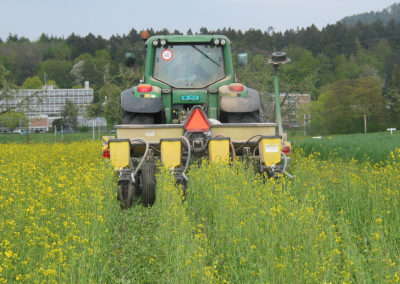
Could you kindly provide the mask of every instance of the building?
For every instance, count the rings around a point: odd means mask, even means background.
[[[24,112],[29,119],[31,127],[40,132],[47,131],[55,119],[61,118],[61,114],[68,99],[77,105],[79,109],[78,114],[78,119],[85,122],[87,118],[87,109],[93,99],[93,89],[89,89],[89,82],[85,82],[85,87],[80,89],[56,89],[52,86],[45,86],[41,89],[33,89],[17,90],[14,96],[10,99],[0,104],[7,108],[22,105],[14,110]],[[43,126],[44,118],[47,122],[47,128]],[[42,122],[37,126],[39,120]],[[88,127],[93,125],[84,125]],[[20,103],[25,101],[25,103]]]
[[[282,122],[284,126],[289,128],[294,127],[299,127],[303,125],[303,119],[299,117],[298,113],[302,106],[311,102],[311,95],[307,94],[289,93],[286,98],[286,93],[280,93],[280,99],[281,103],[284,102],[281,108],[282,118]],[[262,106],[261,111],[261,116],[264,121],[275,121],[275,95],[271,93],[266,94],[261,94],[261,102]]]
[[[78,116],[87,117],[87,108],[91,103],[93,99],[93,90],[89,88],[77,89],[55,89],[51,86],[46,86],[40,90],[30,89],[22,90],[18,90],[14,99],[9,102],[11,104],[17,104],[22,100],[30,97],[24,111],[26,115],[30,118],[38,117],[46,115],[50,118],[59,118],[67,100],[69,100],[76,104],[79,108]]]
[[[44,117],[37,117],[30,119],[30,123],[29,127],[31,132],[36,132],[34,133],[41,132],[47,132],[49,129],[48,117],[46,116],[42,116]]]

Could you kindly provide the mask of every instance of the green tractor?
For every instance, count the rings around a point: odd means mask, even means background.
[[[196,160],[208,159],[212,162],[228,162],[237,158],[250,158],[260,173],[265,172],[270,178],[286,171],[290,144],[283,139],[280,116],[280,102],[276,103],[277,113],[277,122],[260,122],[260,96],[257,91],[237,82],[233,68],[230,40],[226,37],[218,35],[161,35],[145,38],[146,51],[145,74],[139,85],[121,92],[122,124],[116,126],[117,138],[104,136],[103,156],[110,159],[119,176],[118,197],[123,208],[131,207],[135,196],[140,195],[145,206],[155,202],[155,172],[156,163],[159,159],[162,165],[170,169],[179,183],[186,184],[188,180],[186,172],[191,161]],[[279,94],[277,80],[277,65],[289,62],[284,53],[274,53],[271,62],[276,68],[275,94]],[[247,54],[239,54],[238,65],[247,65]],[[134,63],[134,53],[127,53],[126,58],[127,63]]]
[[[229,39],[224,36],[198,35],[170,35],[168,36],[156,36],[149,38],[146,42],[147,51],[143,84],[122,92],[121,97],[121,104],[123,111],[123,124],[174,124],[183,123],[191,108],[195,105],[201,105],[209,118],[218,120],[222,123],[233,123],[260,122],[260,97],[257,91],[235,82],[235,77],[233,66]],[[243,62],[247,58],[242,58]]]

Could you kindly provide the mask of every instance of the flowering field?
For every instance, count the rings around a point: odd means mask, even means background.
[[[112,233],[113,219],[118,209],[114,196],[115,178],[107,164],[103,162],[99,153],[100,143],[84,142],[85,143],[20,145],[14,144],[1,145],[0,174],[0,283],[19,281],[30,282],[90,282],[105,282],[108,276],[108,259],[105,254],[109,252],[110,241]]]
[[[161,169],[157,175],[157,199],[154,207],[146,208],[138,205],[128,210],[120,210],[115,196],[116,178],[110,167],[100,156],[100,143],[88,142],[76,142],[69,144],[1,145],[0,174],[0,283],[14,282],[129,283],[145,282],[174,283],[305,283],[313,282],[398,283],[400,278],[400,149],[393,151],[385,162],[374,164],[352,160],[322,159],[318,153],[308,155],[299,150],[292,158],[291,174],[295,177],[292,181],[286,177],[267,181],[239,162],[233,167],[205,163],[200,167],[193,166],[189,173],[190,182],[184,196],[169,172]]]
[[[220,166],[203,165],[200,169],[192,169],[185,202],[182,202],[182,196],[168,173],[162,172],[159,178],[158,190],[159,198],[154,208],[159,221],[156,233],[163,253],[158,260],[164,264],[166,280],[173,283],[197,283],[201,282],[222,283],[294,283],[325,282],[362,283],[375,282],[399,283],[400,272],[400,149],[397,149],[386,164],[372,165],[367,163],[320,161],[313,155],[306,157],[296,156],[292,170],[295,177],[293,181],[285,178],[266,182],[259,176],[254,176],[253,171],[240,165],[235,168]]]

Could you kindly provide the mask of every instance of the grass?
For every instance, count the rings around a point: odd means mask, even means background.
[[[159,240],[156,233],[157,223],[156,215],[152,209],[138,205],[129,210],[120,210],[116,216],[116,222],[113,227],[113,246],[110,253],[110,258],[112,259],[111,274],[112,283],[140,283],[145,282],[150,283],[165,282],[165,277],[163,277],[163,271],[164,267],[163,263],[157,261],[164,252],[159,247]]]
[[[86,141],[93,140],[93,132],[82,132],[66,133],[62,135],[61,133],[56,134],[48,132],[46,133],[31,133],[28,138],[26,134],[25,135],[17,134],[0,134],[0,144],[13,143],[17,143],[19,144],[28,142],[33,144],[38,143],[61,143],[59,142],[68,143],[80,141]],[[95,132],[95,140],[100,140],[102,136],[108,135],[115,136],[115,133],[111,134],[107,132],[101,132],[99,137],[99,132]]]
[[[294,149],[302,149],[306,156],[315,152],[319,152],[319,158],[325,160],[335,160],[340,159],[348,161],[349,160],[354,159],[358,161],[369,161],[373,163],[376,163],[387,160],[390,152],[400,147],[400,133],[396,132],[392,134],[386,132],[384,133],[356,134],[346,135],[328,136],[316,139],[310,137],[306,138],[296,138],[292,140]]]

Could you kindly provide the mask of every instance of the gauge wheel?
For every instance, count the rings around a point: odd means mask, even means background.
[[[133,206],[135,193],[135,188],[133,183],[129,181],[120,181],[118,187],[118,200],[120,201],[120,205],[122,209],[127,209]]]
[[[154,160],[150,159],[145,161],[142,166],[141,175],[142,193],[142,202],[144,206],[150,206],[154,204],[156,195],[156,183],[155,179],[156,165]]]

